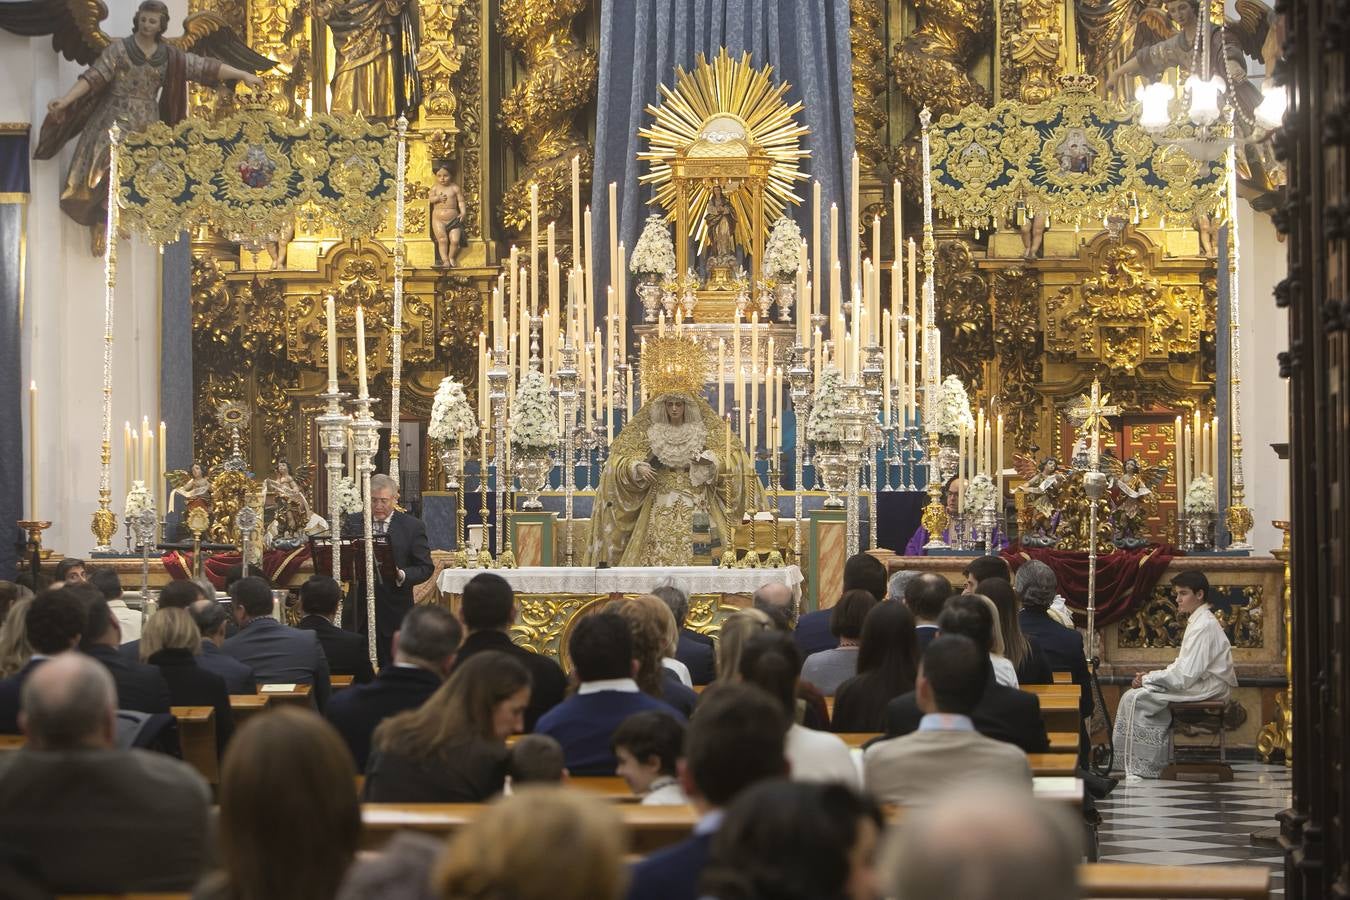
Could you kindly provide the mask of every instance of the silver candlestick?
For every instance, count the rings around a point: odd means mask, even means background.
[[[563,473],[565,540],[565,564],[570,567],[574,565],[574,535],[573,506],[576,487],[575,480],[574,439],[575,435],[573,424],[576,416],[578,372],[576,368],[577,352],[570,335],[565,337],[561,353],[561,364],[557,374],[560,400],[563,412]]]
[[[330,390],[318,396],[327,404],[323,414],[316,418],[321,447],[325,454],[325,467],[327,475],[328,508],[332,549],[332,578],[341,581],[340,549],[341,529],[341,512],[338,494],[345,459],[347,430],[352,420],[350,416],[342,411],[342,403],[349,395],[336,389],[336,385],[330,384]],[[339,600],[338,619],[341,620],[341,600]]]
[[[509,378],[504,349],[493,353],[493,366],[488,373],[491,406],[494,431],[494,462],[497,473],[496,496],[495,500],[496,522],[493,532],[492,548],[499,557],[505,545],[502,530],[505,494],[505,430],[507,411],[507,383]],[[533,324],[531,343],[534,348]]]
[[[158,523],[155,510],[151,508],[144,508],[131,520],[141,551],[141,579],[140,594],[142,605],[142,627],[145,622],[149,605],[149,560],[151,549],[154,547]]]
[[[351,422],[354,463],[360,479],[363,514],[363,532],[365,565],[367,648],[372,667],[377,667],[377,643],[374,546],[373,524],[371,508],[371,476],[374,472],[374,459],[379,447],[378,423],[370,410],[375,398],[364,396],[357,398],[355,411]]]
[[[795,425],[794,432],[794,557],[800,565],[802,546],[803,482],[805,435],[806,424],[809,414],[812,393],[811,388],[810,347],[795,342],[791,352],[788,376]]]

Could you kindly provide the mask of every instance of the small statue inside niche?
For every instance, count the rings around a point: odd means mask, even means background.
[[[272,259],[272,270],[285,269],[289,244],[294,239],[295,231],[293,223],[288,222],[282,228],[275,240],[267,243],[266,248]]]
[[[1020,231],[1024,247],[1023,258],[1028,261],[1036,259],[1040,253],[1047,219],[1046,214],[1042,212],[1026,218],[1020,227]]]
[[[436,268],[447,268],[456,266],[455,259],[459,251],[463,235],[464,198],[460,187],[454,180],[454,171],[451,162],[442,160],[434,164],[435,183],[429,191],[429,220],[431,236],[436,246]]]
[[[730,266],[735,263],[736,245],[735,235],[737,224],[737,214],[730,200],[724,193],[721,185],[714,185],[704,217],[709,249],[709,263],[713,266]]]
[[[1213,215],[1197,211],[1192,214],[1192,224],[1198,235],[1201,255],[1208,258],[1217,258],[1217,238],[1218,228]]]

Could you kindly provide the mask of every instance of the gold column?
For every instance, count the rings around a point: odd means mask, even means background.
[[[1292,767],[1294,747],[1292,725],[1293,709],[1292,640],[1291,531],[1290,522],[1277,520],[1271,523],[1284,532],[1281,549],[1272,551],[1272,555],[1284,563],[1284,577],[1282,594],[1284,637],[1284,657],[1287,688],[1276,695],[1276,717],[1262,728],[1257,737],[1257,751],[1266,763],[1277,749],[1283,752],[1285,767]]]

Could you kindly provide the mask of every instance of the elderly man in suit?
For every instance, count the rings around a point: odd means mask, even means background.
[[[189,610],[202,636],[200,650],[196,660],[200,667],[223,678],[230,694],[256,695],[256,681],[252,668],[224,653],[220,649],[226,639],[226,628],[229,617],[223,605],[214,599],[202,599],[191,604]]]
[[[928,802],[955,787],[972,781],[991,782],[1030,793],[1033,776],[1025,753],[1014,745],[978,734],[971,717],[985,690],[988,658],[970,638],[955,634],[936,637],[924,652],[916,683],[917,704],[924,714],[915,732],[868,746],[864,758],[864,779],[870,790],[880,802],[910,805]]]
[[[1039,700],[1034,694],[997,684],[991,664],[984,668],[986,683],[983,693],[970,716],[976,729],[980,734],[1016,745],[1027,753],[1048,753],[1049,741],[1040,712]],[[963,635],[971,639],[987,658],[991,648],[994,620],[988,604],[975,595],[957,595],[950,598],[937,623],[942,635]],[[886,733],[888,737],[910,734],[920,727],[923,714],[914,691],[891,700],[886,709]]]
[[[329,666],[316,633],[286,626],[273,617],[273,596],[267,582],[256,576],[248,576],[234,583],[230,589],[234,616],[239,631],[221,645],[221,651],[251,668],[259,684],[278,683],[311,684],[316,705],[321,712],[326,706],[331,691]]]
[[[331,675],[352,675],[355,684],[369,683],[374,676],[369,656],[367,640],[363,636],[339,627],[333,623],[341,597],[341,588],[338,582],[330,576],[317,574],[310,577],[300,588],[300,604],[303,616],[298,625],[299,629],[312,631],[317,634],[329,663]]]
[[[399,489],[397,481],[388,475],[376,474],[371,477],[371,515],[374,536],[388,539],[396,571],[393,580],[385,580],[376,571],[375,598],[376,602],[377,662],[380,669],[387,663],[394,635],[407,611],[413,607],[413,588],[431,578],[434,571],[425,525],[420,519],[398,510]],[[353,616],[348,619],[344,610],[344,624],[352,623],[355,631],[365,633],[367,612],[365,582],[354,584],[353,601],[347,605]],[[364,526],[361,517],[350,517],[344,527],[344,534],[349,537],[364,536]]]
[[[708,685],[715,679],[715,647],[712,637],[687,629],[686,623],[690,602],[688,594],[671,582],[654,587],[651,593],[660,599],[670,608],[678,629],[678,646],[675,658],[687,667],[693,685]]]
[[[94,894],[144,892],[187,892],[195,885],[209,859],[210,788],[190,766],[165,754],[115,748],[117,692],[108,668],[82,654],[65,652],[38,667],[23,685],[21,723],[28,740],[24,749],[0,755],[0,832],[10,850],[32,861],[45,888],[57,894]]]
[[[369,684],[355,685],[334,695],[325,714],[329,721],[339,732],[351,751],[359,771],[364,771],[369,754],[372,734],[382,721],[398,713],[419,707],[438,689],[451,670],[462,641],[463,629],[451,613],[441,606],[418,605],[408,612],[394,638],[394,662],[386,667]]]

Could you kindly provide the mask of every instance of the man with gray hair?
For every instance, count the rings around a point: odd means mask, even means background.
[[[230,694],[256,695],[256,680],[252,667],[222,652],[220,648],[226,638],[230,618],[225,605],[214,599],[201,599],[192,603],[189,610],[202,636],[199,654],[194,658],[199,667],[220,676],[225,682]]]
[[[908,816],[893,840],[883,868],[890,895],[900,900],[1077,900],[1080,896],[1076,873],[1083,854],[1082,829],[1060,807],[1035,801],[1028,793],[987,787],[960,789],[944,797],[922,814]]]
[[[421,520],[397,509],[399,494],[398,482],[387,474],[371,475],[371,512],[373,533],[378,541],[387,541],[396,571],[392,579],[382,578],[375,572],[377,667],[382,668],[388,660],[394,635],[406,613],[413,607],[413,588],[430,579],[434,571],[425,525]],[[345,605],[343,626],[365,634],[367,611],[365,582],[355,582],[349,602]],[[356,515],[348,518],[343,530],[345,537],[360,537],[364,535],[363,517]]]
[[[771,616],[780,627],[786,626],[790,630],[795,629],[798,618],[798,609],[797,598],[793,590],[781,581],[773,581],[763,585],[755,591],[752,597],[753,606]]]
[[[921,574],[918,570],[900,570],[889,576],[885,601],[904,602],[905,588],[909,581]]]
[[[693,685],[707,685],[715,679],[715,654],[713,640],[708,636],[689,630],[686,625],[690,601],[687,593],[673,583],[668,581],[652,589],[651,593],[660,599],[670,608],[678,629],[678,645],[675,659],[687,667]]]
[[[56,895],[191,890],[207,861],[210,788],[189,765],[160,753],[115,748],[117,693],[112,677],[97,661],[76,652],[61,653],[33,672],[23,686],[20,725],[28,740],[23,749],[0,755],[0,831],[10,849],[34,862],[43,884]]]
[[[1017,619],[1024,635],[1042,649],[1053,670],[1069,672],[1074,683],[1080,686],[1080,714],[1085,717],[1090,716],[1093,708],[1089,674],[1085,657],[1082,635],[1075,628],[1063,626],[1053,614],[1052,606],[1057,596],[1057,581],[1053,571],[1046,563],[1031,559],[1020,566],[1015,575],[1014,587],[1023,604]]]

